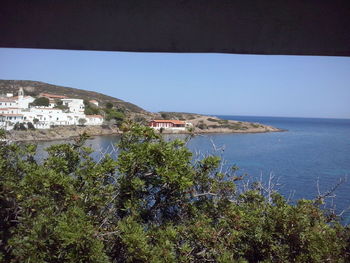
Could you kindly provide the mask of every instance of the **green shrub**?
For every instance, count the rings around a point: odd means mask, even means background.
[[[200,122],[195,126],[202,130],[207,129],[208,129],[208,127],[205,123],[201,122]]]
[[[91,156],[92,150],[84,145],[87,136],[83,135],[72,143],[53,145],[47,149],[48,157],[40,162],[35,161],[36,145],[22,146],[0,142],[0,259],[4,262],[350,262],[350,229],[339,224],[334,214],[319,209],[317,200],[301,200],[292,205],[276,192],[265,193],[258,183],[252,184],[244,191],[237,189],[235,182],[239,179],[233,171],[223,174],[220,169],[221,161],[218,156],[209,156],[195,161],[184,141],[179,140],[167,141],[150,128],[124,122],[122,128],[124,132],[118,145],[119,154],[116,160],[107,155],[100,160],[94,160]]]
[[[50,102],[49,104],[49,99],[45,97],[40,97],[38,98],[37,98],[29,105],[34,106],[47,106],[45,107],[49,106]]]
[[[32,122],[28,122],[27,125],[28,129],[31,130],[35,130],[35,128]]]
[[[213,122],[220,122],[220,120],[212,118],[207,118],[208,121]]]

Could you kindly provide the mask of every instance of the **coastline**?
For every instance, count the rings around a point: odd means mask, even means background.
[[[6,132],[6,139],[13,142],[25,142],[48,141],[63,140],[75,138],[84,133],[85,131],[88,135],[93,136],[110,135],[117,134],[121,134],[119,129],[109,126],[61,126],[48,129],[19,131],[15,131],[13,130]]]
[[[85,132],[91,136],[115,135],[119,135],[123,133],[117,128],[110,126],[60,126],[58,127],[50,128],[50,129],[18,131],[11,130],[6,133],[6,137],[9,141],[16,142],[25,142],[48,141],[63,140],[75,138],[81,134]],[[202,130],[196,128],[193,132],[187,131],[178,131],[164,130],[161,134],[189,134],[193,133],[194,135],[205,134],[231,134],[235,133],[240,134],[259,133],[276,132],[283,132],[287,130],[284,130],[265,125],[261,125],[260,127],[256,128],[252,128],[244,130],[235,130],[224,128],[213,128]]]

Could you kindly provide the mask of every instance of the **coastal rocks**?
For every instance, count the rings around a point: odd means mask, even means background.
[[[192,124],[193,128],[192,132],[199,134],[220,133],[253,133],[276,132],[280,132],[284,130],[267,125],[262,124],[258,123],[245,122],[232,120],[224,120],[213,116],[209,116],[199,115],[193,114],[181,113],[181,116],[176,116]],[[176,133],[172,131],[166,129],[162,132],[167,134]],[[183,131],[179,133],[190,133],[190,131]]]
[[[116,127],[110,126],[60,126],[49,129],[41,130],[38,129],[36,130],[16,131],[14,130],[7,132],[6,136],[8,140],[13,141],[43,141],[56,140],[67,139],[71,138],[76,137],[85,132],[89,135],[92,136],[104,135],[119,134],[120,132]]]

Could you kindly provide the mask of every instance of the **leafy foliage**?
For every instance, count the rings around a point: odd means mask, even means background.
[[[84,104],[85,108],[84,110],[84,114],[88,115],[92,115],[99,114],[99,112],[100,112],[98,107],[97,107],[93,104],[88,101],[89,100],[84,100]]]
[[[31,104],[31,106],[49,106],[50,102],[49,104],[49,99],[45,97],[38,97],[40,98],[36,98]]]
[[[108,109],[112,109],[113,108],[113,104],[111,102],[107,102],[106,105],[107,110]]]
[[[78,121],[79,125],[80,125],[84,126],[87,121],[85,118],[80,118]]]
[[[21,123],[17,122],[17,124],[16,122],[13,128],[15,130],[24,130],[22,131],[26,130],[27,130],[27,129],[24,124],[25,123]]]
[[[35,130],[35,128],[32,122],[27,122],[28,131],[29,130]]]
[[[220,172],[221,159],[215,156],[208,156],[200,160],[193,160],[192,154],[182,140],[166,141],[150,128],[127,123],[121,126],[124,132],[118,145],[119,153],[116,160],[107,155],[98,161],[91,158],[92,149],[83,146],[87,136],[83,135],[73,143],[54,145],[47,149],[48,157],[42,162],[35,161],[36,145],[22,146],[0,142],[0,240],[0,259],[5,262],[350,262],[350,231],[348,227],[340,225],[334,215],[320,209],[317,202],[310,200],[300,200],[294,205],[288,203],[282,196],[275,192],[266,197],[257,183],[245,191],[237,191],[236,182],[240,178],[235,175],[235,167],[228,173]]]
[[[125,118],[125,115],[123,111],[118,109],[110,108],[105,108],[104,111],[106,115],[105,117],[106,121],[113,121],[119,126],[121,125]]]

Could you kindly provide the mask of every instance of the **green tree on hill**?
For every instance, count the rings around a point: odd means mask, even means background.
[[[111,102],[107,102],[106,105],[107,110],[108,109],[112,109],[113,108],[113,104]]]
[[[123,112],[116,109],[110,109],[106,108],[104,109],[105,113],[105,117],[106,121],[113,121],[119,126],[121,125],[125,118],[125,114]]]
[[[31,104],[31,106],[47,106],[45,107],[49,106],[50,102],[49,104],[49,99],[45,97],[38,97],[40,98],[36,98]]]
[[[85,108],[84,110],[84,114],[89,115],[95,115],[100,113],[99,108],[92,104],[87,100],[84,100],[84,104]]]

